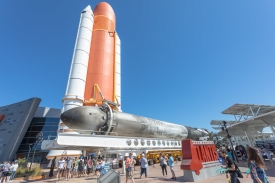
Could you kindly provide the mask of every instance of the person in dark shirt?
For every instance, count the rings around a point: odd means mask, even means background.
[[[247,154],[245,150],[245,148],[244,150],[241,146],[239,149],[239,150],[242,156],[242,160],[245,162],[247,162]]]
[[[229,168],[228,169],[228,173],[230,174],[230,183],[240,183],[239,178],[238,180],[238,176],[234,162],[231,160],[227,154],[227,151],[226,150],[222,150],[221,149],[220,154],[225,160],[226,165],[221,167],[225,169]]]
[[[268,148],[274,155],[275,151],[274,146],[271,145],[271,143],[268,143]]]
[[[235,151],[238,151],[239,150],[239,146],[236,142]]]

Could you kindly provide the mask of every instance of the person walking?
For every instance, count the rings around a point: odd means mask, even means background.
[[[250,174],[253,181],[253,183],[270,183],[270,182],[267,177],[265,172],[266,166],[265,166],[263,161],[261,157],[260,156],[258,149],[252,147],[248,149],[248,166],[250,170]]]
[[[134,166],[133,162],[134,162],[132,157],[132,153],[129,153],[129,156],[126,160],[126,183],[128,182],[128,179],[131,179],[133,183],[135,183],[133,176],[133,166]]]
[[[87,158],[83,159],[83,171],[84,177],[86,177],[87,169],[87,159],[85,159]]]
[[[56,178],[58,178],[58,182],[64,169],[65,161],[63,157],[61,157],[61,158],[58,162],[58,169],[57,173]]]
[[[92,164],[92,173],[95,173],[97,163],[97,159],[96,161],[95,157],[93,157],[92,162],[93,166]]]
[[[53,161],[52,159],[50,170],[49,177],[53,177],[53,174],[56,162],[56,157],[54,157]]]
[[[273,155],[271,155],[272,160],[273,159],[275,152],[274,146],[270,143],[268,143],[268,148],[270,152],[272,152]]]
[[[146,157],[145,158],[145,154],[142,154],[142,156],[139,161],[141,165],[140,180],[144,172],[145,175],[145,178],[147,178],[147,173],[148,161]]]
[[[69,181],[71,178],[71,174],[73,163],[72,157],[69,157],[66,161],[66,181]]]
[[[247,160],[247,154],[245,150],[241,147],[240,146],[239,150],[242,156],[243,163],[244,161],[246,164]]]
[[[78,163],[77,158],[76,156],[73,162],[73,173],[72,177],[75,177],[73,176],[77,177],[78,175]]]
[[[261,146],[262,153],[264,153],[270,161],[272,165],[274,164],[269,151],[266,149],[264,145]]]
[[[95,172],[92,176],[92,178],[95,174],[96,175],[98,179],[100,176],[101,171],[102,167],[101,165],[102,165],[101,159],[99,158],[98,157],[97,162],[95,166],[95,171],[93,172]]]
[[[239,150],[239,146],[237,142],[235,148],[235,151],[238,151]]]
[[[168,160],[168,165],[170,168],[172,174],[172,178],[170,178],[176,180],[176,178],[175,173],[173,168],[174,166],[174,159],[171,154],[168,154],[169,159]]]
[[[12,172],[10,177],[10,181],[14,179],[16,171],[18,167],[18,161],[16,160],[12,166],[10,168],[11,172]]]
[[[160,155],[160,160],[159,158],[160,162],[160,165],[162,169],[162,172],[163,176],[167,176],[167,160],[168,160],[166,156],[162,153]]]
[[[264,162],[264,160],[262,150],[261,148],[255,145],[255,147],[258,151],[259,154],[263,161]],[[266,163],[264,163],[264,164],[265,164]]]
[[[229,146],[226,146],[227,155],[233,160],[233,154],[231,154],[231,150],[230,150]]]
[[[230,183],[240,183],[239,178],[238,180],[238,176],[234,162],[228,157],[226,150],[222,150],[221,149],[220,154],[225,160],[226,165],[222,166],[222,168],[227,169],[228,167],[228,172],[230,175]]]
[[[2,178],[1,182],[6,182],[10,179],[8,179],[9,173],[9,169],[11,165],[6,161],[5,161],[2,166]]]
[[[78,170],[77,168],[78,172],[78,177],[82,177],[81,176],[83,172],[84,163],[83,159],[79,159],[78,164]]]
[[[92,167],[93,163],[90,157],[89,158],[87,162],[87,173],[88,177],[91,172]]]

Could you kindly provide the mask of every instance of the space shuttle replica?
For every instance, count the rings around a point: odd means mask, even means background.
[[[111,6],[105,2],[101,2],[95,8],[93,12],[89,5],[82,11],[76,41],[67,85],[66,94],[62,100],[63,106],[61,117],[61,126],[65,127],[59,132],[70,133],[74,133],[75,129],[80,130],[76,133],[87,135],[111,136],[114,132],[117,136],[167,139],[176,139],[180,140],[189,138],[197,140],[198,138],[208,136],[208,132],[206,130],[189,127],[139,116],[122,112],[121,107],[121,43],[116,28],[116,16]]]

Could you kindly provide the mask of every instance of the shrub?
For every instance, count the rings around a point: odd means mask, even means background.
[[[30,176],[31,177],[38,176],[42,176],[43,174],[43,172],[41,168],[40,167],[32,168],[30,171],[28,167],[26,167],[26,158],[23,158],[18,160],[18,165],[19,165],[17,169],[16,174],[15,176],[18,177],[26,177]]]
[[[29,168],[18,167],[17,172],[16,170],[16,175],[14,176],[19,177],[27,177],[42,176],[43,174],[43,172],[41,168],[40,167],[34,168],[30,170],[29,169]]]
[[[18,166],[20,167],[24,167],[26,163],[26,158],[21,158],[23,159],[18,159]]]

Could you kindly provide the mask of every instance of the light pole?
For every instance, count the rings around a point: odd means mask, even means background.
[[[37,134],[36,137],[36,141],[34,145],[34,152],[32,158],[32,159],[29,170],[31,170],[32,165],[36,150],[37,144],[42,142],[43,140],[43,133],[41,132]]]
[[[215,143],[217,148],[219,148],[220,147],[219,142],[219,140],[217,134],[214,134],[213,136],[213,140]],[[214,136],[216,139],[217,140],[214,140]]]
[[[29,149],[27,159],[26,161],[28,162],[29,157],[31,148],[32,147],[30,146],[34,144],[28,144],[29,145]]]
[[[223,126],[221,127],[222,131],[226,131],[227,135],[228,140],[229,139],[233,153],[233,156],[235,156],[235,158],[237,161],[238,162],[239,162],[238,157],[236,155],[233,145],[231,140],[231,136],[229,134],[227,127],[227,122],[223,121]]]

